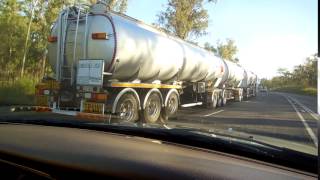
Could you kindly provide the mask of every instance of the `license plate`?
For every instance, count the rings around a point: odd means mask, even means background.
[[[83,105],[83,110],[84,112],[93,113],[102,114],[104,109],[104,104],[102,103],[96,103],[88,102],[84,102]]]

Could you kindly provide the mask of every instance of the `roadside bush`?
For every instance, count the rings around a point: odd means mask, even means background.
[[[35,81],[31,79],[26,77],[27,78],[21,78],[14,82],[14,83],[7,85],[2,85],[2,87],[0,87],[0,105],[32,105],[34,101],[34,97],[35,87],[36,82]]]
[[[308,88],[304,88],[303,90],[304,94],[310,95],[313,96],[317,96],[317,88],[310,87]]]
[[[271,89],[274,91],[284,92],[295,93],[304,95],[317,96],[317,88],[313,87],[307,87],[307,88],[295,86],[288,86],[284,87]]]

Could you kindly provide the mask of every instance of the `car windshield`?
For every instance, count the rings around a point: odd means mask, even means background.
[[[87,1],[1,0],[0,7],[0,121],[19,120],[28,121],[37,120],[67,122],[108,126],[122,126],[169,129],[189,129],[195,132],[206,132],[252,140],[313,155],[318,155],[318,141],[317,122],[320,120],[317,107],[318,52],[317,41],[318,31],[317,0],[301,1],[281,0],[255,1],[207,0],[141,0],[137,1],[125,0]]]

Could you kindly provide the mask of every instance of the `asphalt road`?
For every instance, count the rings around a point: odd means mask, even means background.
[[[317,97],[306,96],[284,93],[278,93],[274,92],[267,94],[261,94],[248,100],[241,102],[228,102],[227,106],[214,109],[206,109],[199,106],[184,108],[180,109],[178,115],[178,119],[169,120],[165,128],[198,128],[208,130],[213,133],[219,133],[228,134],[234,136],[240,136],[244,138],[250,138],[255,140],[302,151],[313,154],[317,154],[318,135],[317,128],[317,122],[320,120],[318,116],[311,112],[316,112],[317,106]],[[30,119],[47,119],[67,121],[78,121],[73,117],[54,114],[49,112],[45,113],[33,112],[10,112],[8,107],[0,107],[1,117],[9,117],[15,119],[19,118]],[[102,123],[98,121],[91,121],[95,123]]]
[[[224,132],[237,135],[250,136],[255,139],[265,141],[277,145],[291,148],[307,152],[317,153],[317,149],[318,137],[317,132],[319,117],[311,112],[316,112],[317,106],[317,98],[315,97],[273,92],[267,95],[265,94],[261,94],[246,101],[240,102],[231,102],[224,107],[212,110],[209,110],[198,107],[183,108],[179,113],[178,119],[170,121],[168,125],[182,127],[195,127],[205,129],[209,129],[213,132]]]

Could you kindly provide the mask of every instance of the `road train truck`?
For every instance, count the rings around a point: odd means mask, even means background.
[[[48,60],[54,73],[53,77],[44,79],[36,86],[36,104],[48,106],[57,109],[75,109],[83,113],[106,114],[112,114],[121,121],[135,122],[139,120],[148,123],[155,123],[161,120],[166,120],[171,117],[175,117],[179,108],[184,104],[197,103],[207,108],[214,108],[225,105],[229,100],[241,101],[245,98],[256,95],[256,88],[257,76],[251,72],[246,70],[238,64],[221,59],[210,52],[202,48],[165,33],[140,21],[125,15],[111,11],[105,3],[99,2],[89,7],[83,6],[66,7],[60,13],[57,20],[52,26],[51,33],[48,39]]]

